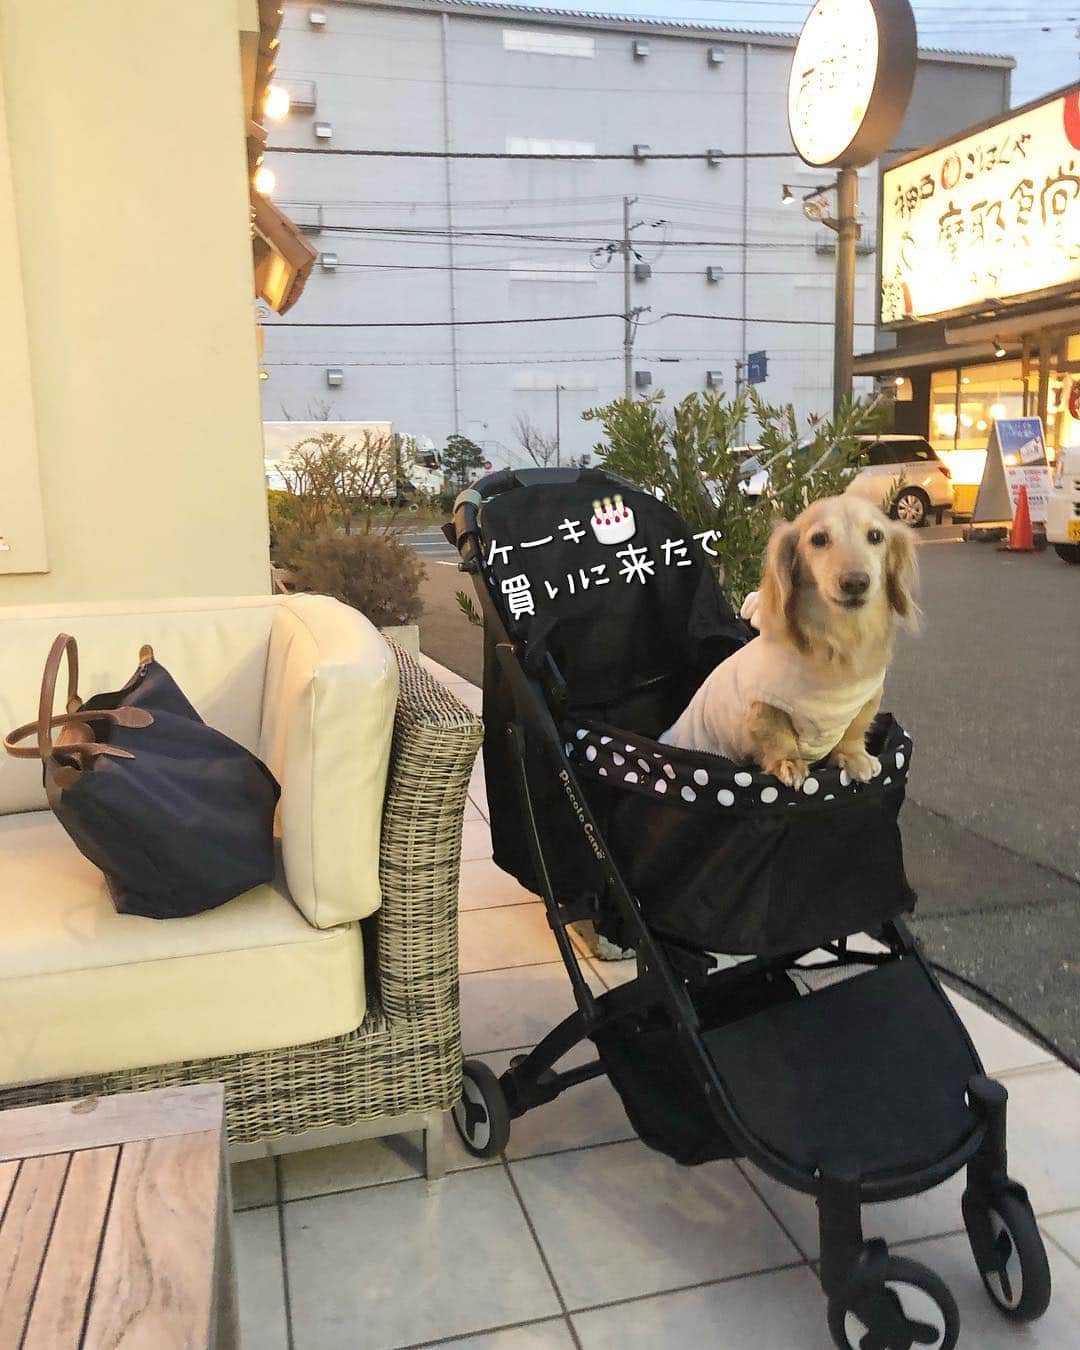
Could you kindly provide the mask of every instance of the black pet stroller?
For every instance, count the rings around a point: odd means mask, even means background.
[[[985,1076],[970,1039],[901,919],[916,900],[905,879],[898,823],[912,746],[892,717],[880,716],[867,739],[883,770],[867,785],[819,765],[799,790],[715,756],[674,749],[657,742],[710,669],[754,635],[724,599],[709,563],[712,535],[693,536],[671,508],[602,470],[540,469],[496,472],[459,496],[448,532],[475,584],[485,622],[484,753],[495,862],[542,898],[576,997],[577,1010],[498,1078],[480,1061],[467,1061],[456,1123],[467,1149],[485,1157],[505,1148],[512,1120],[580,1082],[607,1073],[642,1141],[686,1165],[743,1156],[776,1180],[817,1198],[828,1324],[837,1346],[861,1350],[950,1350],[959,1336],[957,1303],[936,1273],[862,1236],[861,1205],[920,1194],[967,1166],[963,1217],[984,1287],[1004,1316],[1023,1322],[1042,1315],[1051,1297],[1048,1261],[1025,1189],[1006,1174],[1006,1089]],[[582,921],[637,956],[637,979],[596,997],[584,979],[567,925]],[[559,1071],[558,1061],[587,1037],[599,1053],[594,1063]],[[856,952],[848,940],[860,933],[878,939]]]

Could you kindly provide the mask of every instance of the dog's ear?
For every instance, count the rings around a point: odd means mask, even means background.
[[[798,649],[805,649],[808,644],[797,615],[798,556],[799,530],[793,523],[781,522],[774,529],[769,541],[760,590],[759,627],[778,635],[783,633]]]
[[[913,627],[918,623],[919,611],[915,599],[915,592],[917,573],[917,552],[911,528],[902,524],[891,524],[888,534],[885,570],[886,593],[889,604],[901,620]]]

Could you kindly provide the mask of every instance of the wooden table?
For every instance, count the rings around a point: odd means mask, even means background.
[[[0,1113],[0,1347],[6,1350],[228,1350],[239,1344],[232,1258],[229,1174],[224,1154],[223,1089],[219,1084],[122,1094],[79,1102],[16,1109]]]

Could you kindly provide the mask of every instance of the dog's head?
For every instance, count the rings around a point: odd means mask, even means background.
[[[913,592],[916,572],[916,551],[909,528],[891,521],[875,506],[850,494],[819,500],[807,508],[794,522],[781,522],[770,537],[761,589],[762,630],[784,635],[797,647],[806,651],[812,645],[813,629],[837,628],[842,617],[852,618],[863,610],[889,614],[905,622],[914,623],[917,613]]]

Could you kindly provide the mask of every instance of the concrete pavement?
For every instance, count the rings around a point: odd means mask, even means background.
[[[932,527],[920,532],[924,626],[919,636],[902,636],[887,684],[886,704],[914,734],[916,752],[903,819],[908,872],[920,898],[914,925],[933,957],[990,990],[1075,1056],[1080,1056],[1080,671],[1080,569],[1062,564],[1053,553],[1006,556],[990,545],[960,542],[958,530]],[[472,594],[471,579],[434,560],[428,564],[421,625],[423,650],[474,683],[482,679],[481,635],[460,615],[453,594],[461,588]]]

